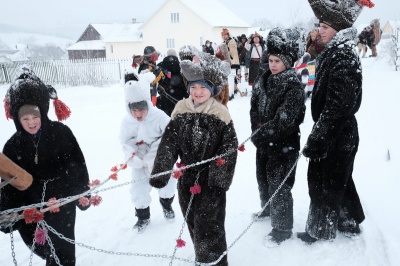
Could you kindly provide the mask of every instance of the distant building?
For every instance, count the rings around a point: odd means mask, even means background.
[[[134,54],[138,55],[142,54],[145,47],[150,45],[155,47],[157,51],[165,54],[168,49],[174,49],[177,51],[184,45],[193,45],[200,49],[207,39],[218,44],[222,42],[221,34],[222,28],[228,28],[230,32],[231,36],[239,36],[244,33],[248,33],[250,25],[220,3],[214,0],[204,0],[200,1],[188,0],[167,0],[143,23],[138,23],[134,20],[128,24],[90,24],[75,44],[67,48],[68,54],[70,59],[94,58],[125,58],[130,57]]]
[[[384,26],[382,29],[382,38],[389,38],[396,33],[396,29],[399,29],[400,31],[400,21],[398,20],[389,20]]]

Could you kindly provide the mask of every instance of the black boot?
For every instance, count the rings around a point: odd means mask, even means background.
[[[271,232],[265,237],[264,241],[264,245],[271,247],[279,245],[284,241],[292,237],[292,230],[280,230],[273,228]]]
[[[150,209],[148,206],[147,208],[141,209],[136,209],[135,207],[136,214],[135,214],[138,218],[138,220],[134,226],[132,230],[137,231],[137,233],[141,233],[145,230],[147,226],[150,222]]]
[[[306,232],[298,232],[297,235],[298,239],[299,238],[306,243],[311,245],[312,244],[318,240],[318,239],[311,236]]]
[[[339,224],[338,227],[338,231],[344,235],[345,236],[351,238],[356,237],[360,235],[361,235],[361,230],[358,223],[357,225],[356,223],[354,224],[350,224],[352,225],[346,224]]]
[[[172,204],[174,197],[174,196],[170,198],[160,198],[160,202],[162,206],[164,215],[165,218],[169,220],[169,219],[173,219],[175,218],[175,214],[172,208]]]

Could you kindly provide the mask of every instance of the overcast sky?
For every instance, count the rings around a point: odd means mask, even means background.
[[[35,28],[39,31],[44,31],[55,34],[59,29],[63,29],[67,35],[77,38],[84,30],[89,23],[97,23],[130,22],[132,18],[137,18],[138,21],[144,21],[156,11],[165,0],[69,0],[65,1],[53,0],[2,0],[0,12],[0,24],[4,24],[29,28]],[[302,19],[307,21],[314,16],[307,0],[218,0],[251,25],[256,19],[266,18],[273,22],[281,24],[287,27],[291,25],[295,20]],[[371,9],[365,8],[356,22],[356,25],[368,23],[375,18],[381,18],[381,27],[390,19],[395,19],[400,20],[400,1],[396,0],[384,1],[372,0],[377,5]]]

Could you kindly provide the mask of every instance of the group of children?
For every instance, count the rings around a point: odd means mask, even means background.
[[[175,215],[172,207],[176,186],[179,197],[179,203],[195,247],[196,261],[205,263],[216,261],[227,249],[225,231],[226,193],[232,183],[237,157],[238,142],[234,125],[227,108],[214,99],[226,84],[230,69],[228,64],[211,55],[197,51],[179,62],[189,96],[177,103],[170,116],[155,107],[150,94],[150,85],[156,77],[153,73],[145,70],[138,74],[135,69],[126,73],[124,89],[126,114],[121,123],[120,139],[125,156],[132,171],[131,197],[138,219],[133,229],[139,233],[143,232],[150,221],[151,187],[159,188],[159,198],[165,219],[174,219]],[[262,210],[254,215],[255,219],[271,217],[272,230],[265,238],[266,244],[278,245],[292,236],[293,220],[293,200],[291,192],[295,179],[295,167],[300,151],[300,125],[303,121],[305,112],[304,93],[293,67],[300,54],[298,40],[292,39],[293,31],[276,28],[270,31],[267,39],[268,67],[253,86],[250,114],[252,134],[251,140],[256,147],[256,172]],[[5,145],[3,152],[32,175],[34,180],[31,188],[23,192],[17,191],[12,187],[1,189],[1,210],[43,201],[42,192],[58,198],[81,193],[88,189],[88,175],[84,159],[76,140],[69,128],[58,122],[50,121],[47,116],[50,96],[54,91],[50,90],[33,73],[25,71],[11,86],[7,96],[17,131]],[[45,217],[46,222],[67,237],[74,239],[75,203],[62,207],[60,212]],[[62,265],[75,265],[75,245],[59,241],[57,236],[50,234],[57,256]],[[32,247],[32,236],[37,224],[26,224],[18,221],[11,230],[18,229],[27,246]],[[330,239],[314,230],[311,220],[307,225],[306,232],[298,235],[304,242],[312,243],[319,239]],[[314,138],[320,128],[315,126],[304,151],[305,156],[316,160]],[[54,255],[48,246],[40,247],[35,246],[34,252],[48,261],[46,265],[54,265]],[[159,174],[173,170],[178,158],[180,167],[192,165],[188,168],[175,170],[181,175],[177,180],[171,173]],[[312,200],[310,212],[324,206],[319,206],[325,199],[317,203]],[[215,265],[228,265],[227,255]],[[320,24],[331,21],[322,16]],[[311,166],[310,170],[319,171],[319,166]],[[361,212],[357,225],[364,219]],[[50,154],[45,146],[54,148]],[[327,155],[322,154],[317,158],[324,159]],[[279,187],[279,193],[271,197]],[[76,203],[81,209],[88,208]],[[323,0],[308,0],[316,3]],[[223,155],[217,160],[208,160]],[[352,151],[353,160],[356,151]]]

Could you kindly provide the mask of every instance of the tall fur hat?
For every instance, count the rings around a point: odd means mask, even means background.
[[[224,62],[217,58],[206,53],[200,51],[193,46],[188,45],[181,48],[179,53],[182,61],[180,63],[181,70],[183,75],[188,82],[200,80],[205,80],[213,84],[214,90],[214,96],[218,95],[221,92],[228,80],[228,76],[230,73],[230,66],[228,62]]]
[[[297,61],[300,56],[304,51],[305,41],[305,36],[304,31],[297,28],[292,29],[288,29],[274,28],[269,33],[267,39],[267,50],[269,55],[274,55],[279,57],[283,62],[287,68],[291,68],[296,60]]]
[[[127,81],[124,86],[125,100],[125,106],[129,113],[130,111],[129,104],[145,101],[149,104],[149,102],[151,103],[150,87],[150,83],[155,79],[155,75],[151,72],[147,72],[139,74],[137,73],[136,69],[130,69],[132,79]]]
[[[36,75],[29,66],[23,64],[17,77],[8,90],[5,97],[4,102],[5,111],[7,119],[14,119],[17,129],[20,129],[20,125],[18,117],[19,109],[24,105],[33,105],[39,108],[42,120],[44,124],[49,110],[49,103],[50,99],[54,100],[53,103],[57,117],[59,121],[67,119],[71,113],[70,109],[61,101],[58,98],[56,90],[50,85],[44,84]]]
[[[347,28],[351,27],[361,12],[364,6],[373,7],[374,5],[371,1],[367,0],[308,0],[313,11],[316,17],[319,19],[320,23],[324,23],[331,27],[337,31]]]

